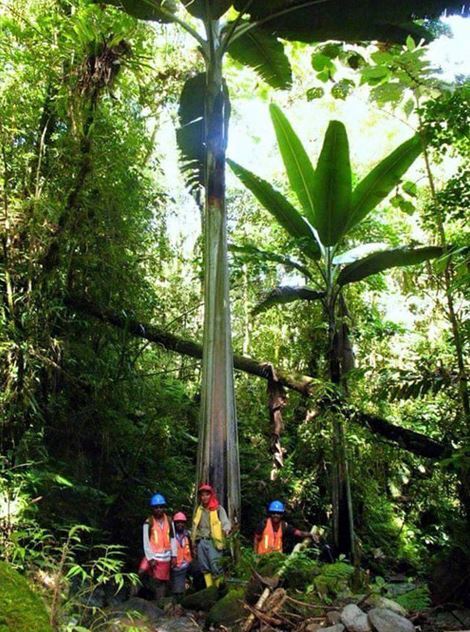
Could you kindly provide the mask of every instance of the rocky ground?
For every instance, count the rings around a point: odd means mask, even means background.
[[[284,632],[425,632],[470,631],[470,610],[460,609],[438,611],[431,609],[420,612],[408,613],[400,604],[384,597],[373,595],[360,596],[359,601],[346,604],[332,604],[319,611],[317,606],[312,606],[310,616],[305,611],[305,602],[295,600],[282,588],[274,589],[263,607],[259,608],[246,602],[244,598],[244,589],[238,588],[223,592],[211,589],[188,595],[181,604],[175,604],[168,599],[161,609],[153,602],[134,597],[109,613],[108,632],[119,632],[132,629],[150,632],[199,632],[203,629],[243,632],[253,631],[270,632],[277,630]]]

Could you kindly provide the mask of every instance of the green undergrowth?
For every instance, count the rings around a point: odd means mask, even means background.
[[[52,632],[46,608],[40,596],[33,592],[26,579],[6,563],[0,561],[0,632]]]
[[[421,585],[410,591],[396,597],[395,600],[408,611],[421,611],[429,607],[431,603],[430,591],[427,585]]]

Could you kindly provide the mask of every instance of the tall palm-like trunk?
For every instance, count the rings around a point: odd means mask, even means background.
[[[344,434],[343,420],[339,410],[333,410],[333,448],[332,481],[333,529],[334,542],[339,552],[354,558],[354,532],[353,513],[345,435]],[[341,337],[338,331],[338,325],[336,313],[338,296],[333,277],[332,251],[328,247],[326,255],[326,271],[327,291],[326,302],[328,329],[328,356],[329,376],[331,381],[338,389],[342,389],[342,372],[340,343]]]
[[[222,73],[222,56],[220,52],[220,25],[218,20],[208,20],[206,24],[210,49],[206,62],[207,84],[205,110],[206,127],[205,132],[206,150],[205,183],[206,193],[204,215],[204,289],[205,297],[201,409],[198,458],[198,480],[210,481],[215,487],[233,522],[239,522],[240,506],[240,483],[237,424],[235,404],[231,334],[228,265],[227,254],[227,222],[225,200],[225,160],[229,111],[229,101]]]

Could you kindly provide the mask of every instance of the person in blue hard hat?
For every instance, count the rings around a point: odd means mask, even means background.
[[[151,577],[154,586],[155,598],[159,599],[165,596],[170,578],[171,562],[172,551],[171,544],[171,522],[166,513],[166,499],[161,493],[155,493],[150,499],[151,514],[143,524],[143,541],[144,557],[139,566],[139,575],[142,576],[146,575]]]
[[[284,504],[278,500],[274,500],[269,503],[267,510],[267,517],[256,527],[254,538],[254,549],[256,553],[261,555],[276,552],[281,553],[285,553],[289,543],[296,539],[302,539],[306,538],[317,539],[313,534],[295,528],[284,520],[285,508]]]

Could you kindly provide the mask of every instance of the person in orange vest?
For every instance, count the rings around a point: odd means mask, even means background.
[[[276,552],[281,553],[286,553],[286,544],[296,538],[299,539],[310,538],[316,541],[317,537],[310,533],[297,529],[283,520],[285,512],[285,506],[280,500],[273,500],[268,506],[268,515],[266,519],[259,524],[255,532],[254,541],[254,552],[260,555]]]
[[[225,510],[219,503],[214,490],[210,484],[201,484],[198,489],[198,497],[199,503],[194,515],[191,536],[192,541],[195,545],[195,553],[207,587],[222,583],[223,573],[220,563],[225,545],[225,539],[231,530],[231,524]]]
[[[150,503],[152,514],[143,524],[143,541],[144,557],[139,566],[138,572],[140,576],[147,575],[152,578],[154,586],[155,598],[158,600],[165,596],[170,578],[171,558],[171,532],[172,526],[170,520],[165,512],[166,506],[166,501],[163,495],[158,493],[151,496]]]
[[[190,568],[193,557],[192,552],[192,545],[187,526],[187,516],[182,512],[177,512],[173,517],[173,536],[171,540],[172,557],[171,562],[171,582],[172,592],[177,598],[182,596],[185,592],[186,578],[188,572]]]

